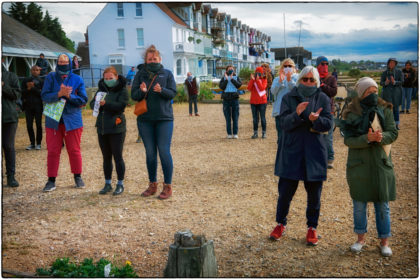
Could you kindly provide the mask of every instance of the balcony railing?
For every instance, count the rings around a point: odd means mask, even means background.
[[[213,54],[212,49],[211,47],[204,47],[204,54],[206,55],[210,55],[211,56]]]
[[[225,50],[220,50],[220,56],[223,57],[227,57],[227,51]]]
[[[174,45],[174,52],[187,52],[191,53],[195,52],[194,44],[193,43],[181,42],[175,42]]]
[[[242,56],[242,60],[246,61],[247,59],[247,55],[243,54]]]

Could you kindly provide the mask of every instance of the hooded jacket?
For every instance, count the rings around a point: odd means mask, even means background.
[[[125,108],[127,105],[129,100],[128,93],[126,89],[126,80],[123,76],[119,75],[118,78],[118,84],[111,88],[109,88],[105,83],[103,78],[98,83],[98,91],[90,102],[90,107],[94,108],[96,96],[99,91],[108,93],[105,97],[105,104],[99,108],[99,114],[98,114],[95,126],[97,127],[97,133],[102,135],[107,134],[114,134],[126,132],[126,119],[124,113]]]
[[[267,102],[267,94],[260,96],[256,88],[256,84],[258,87],[259,91],[263,91],[266,90],[267,86],[267,79],[265,78],[261,78],[257,79],[255,77],[255,80],[251,79],[248,83],[247,89],[251,92],[250,103],[255,105],[260,104],[266,104]],[[260,73],[262,77],[263,72],[262,67],[257,67],[256,69],[256,73]]]
[[[65,125],[66,131],[69,131],[83,127],[81,107],[86,105],[88,100],[83,79],[79,76],[73,73],[72,72],[72,64],[69,56],[65,54],[69,59],[70,72],[67,77],[63,80],[56,70],[55,72],[51,72],[46,76],[41,94],[42,100],[47,103],[51,103],[59,101],[58,94],[61,84],[72,87],[72,91],[69,99],[65,97],[60,97],[65,99],[66,103],[61,117]],[[60,123],[46,116],[45,121],[45,126],[57,130]]]
[[[393,104],[394,107],[398,107],[401,103],[402,99],[402,84],[404,80],[402,71],[396,68],[396,64],[392,70],[388,68],[383,72],[381,76],[380,85],[383,87],[382,92],[382,99]],[[387,78],[390,80],[391,75],[394,77],[395,83],[390,82],[387,86],[385,83]],[[395,59],[389,59],[387,63],[387,67],[392,60],[398,63]]]
[[[1,96],[2,102],[2,123],[13,123],[18,122],[18,117],[17,102],[21,97],[21,92],[18,79],[15,73],[7,71],[5,67],[2,64],[2,82],[4,82],[4,85],[2,85],[2,92]]]
[[[147,88],[151,87],[146,97],[148,111],[137,118],[141,121],[154,121],[173,120],[173,110],[171,101],[177,94],[175,81],[172,72],[162,67],[157,73],[157,75],[152,85],[150,85],[152,81],[150,74],[146,69],[145,64],[140,64],[137,68],[139,69],[133,81],[131,93],[131,98],[136,101],[140,101],[144,99],[146,95],[146,93],[140,90],[140,86],[144,81]],[[161,87],[161,92],[157,92],[153,91],[154,86],[159,83]]]

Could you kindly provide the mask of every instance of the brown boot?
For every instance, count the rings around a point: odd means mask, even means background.
[[[157,191],[157,184],[158,186],[157,182],[149,182],[149,187],[140,195],[144,197],[148,197],[155,194]]]
[[[172,186],[171,184],[167,184],[163,183],[163,189],[159,196],[157,197],[160,199],[165,199],[169,198],[172,194]]]

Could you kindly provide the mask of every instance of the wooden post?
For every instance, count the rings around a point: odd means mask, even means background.
[[[217,277],[217,264],[214,251],[214,245],[212,240],[206,241],[205,236],[194,236],[189,229],[185,231],[177,232],[175,235],[175,243],[170,245],[167,265],[164,271],[164,277],[191,277],[195,278],[200,277]]]

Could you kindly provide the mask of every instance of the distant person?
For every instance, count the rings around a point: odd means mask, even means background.
[[[72,66],[70,58],[67,54],[59,54],[57,64],[56,71],[48,74],[45,80],[41,94],[42,100],[46,103],[54,103],[64,99],[65,105],[59,121],[47,116],[45,118],[46,136],[47,152],[48,150],[47,160],[48,180],[43,190],[45,192],[49,192],[56,189],[55,181],[58,173],[61,152],[64,140],[70,162],[71,172],[74,174],[75,188],[84,188],[85,184],[81,178],[82,168],[82,157],[80,147],[82,133],[83,129],[82,112],[81,107],[86,105],[88,99],[83,79],[72,72]]]
[[[254,139],[258,138],[258,128],[259,118],[261,118],[262,138],[266,138],[266,119],[265,114],[266,116],[267,98],[266,90],[267,84],[267,79],[262,76],[264,71],[262,67],[257,67],[254,74],[253,72],[250,76],[250,80],[248,84],[247,88],[251,93],[250,101],[252,113],[253,121],[253,128],[254,132],[251,138]]]
[[[103,167],[105,179],[105,186],[99,192],[99,194],[105,194],[112,191],[112,169],[113,171],[112,159],[114,159],[118,180],[113,195],[118,195],[124,192],[124,186],[123,182],[125,173],[125,164],[123,158],[123,149],[126,133],[126,120],[124,112],[129,100],[128,93],[126,89],[126,81],[124,77],[118,74],[114,67],[110,66],[104,70],[103,77],[98,83],[98,91],[90,103],[90,107],[94,108],[98,92],[106,92],[106,97],[99,101],[99,113],[97,117],[96,123],[99,145],[101,149],[103,157]]]
[[[322,186],[327,177],[327,140],[322,133],[328,132],[333,124],[329,97],[321,91],[319,75],[317,69],[311,66],[307,66],[300,73],[295,87],[283,97],[280,114],[280,126],[283,131],[282,141],[278,147],[275,165],[275,175],[279,177],[278,189],[279,193],[277,207],[276,220],[278,224],[270,235],[270,239],[279,240],[283,234],[287,223],[287,217],[291,201],[297,189],[299,181],[303,181],[307,196],[307,202],[306,215],[308,228],[306,238],[307,245],[318,245],[318,236],[316,230],[320,213]]]
[[[128,72],[126,76],[127,86],[131,87],[132,81],[134,78],[136,74],[135,67],[133,66]]]
[[[184,92],[188,94],[189,106],[189,115],[192,116],[192,105],[194,102],[194,110],[195,116],[200,116],[198,112],[197,103],[197,99],[199,91],[199,84],[197,81],[196,77],[193,77],[192,73],[188,71],[187,75],[187,79],[184,82]]]
[[[402,71],[396,68],[398,61],[394,58],[390,58],[387,63],[387,70],[382,73],[381,78],[380,84],[383,88],[382,91],[382,99],[393,104],[393,112],[397,130],[401,129],[400,128],[399,111],[399,107],[401,103],[402,95],[402,91],[403,75]]]
[[[332,73],[332,77],[333,75],[338,82],[338,74],[336,69],[335,67]]]
[[[235,74],[233,65],[228,65],[224,74],[219,83],[219,88],[223,91],[221,97],[223,101],[223,111],[226,121],[227,139],[238,139],[238,132],[239,106],[239,93],[238,91],[242,84],[241,79]],[[231,129],[233,125],[233,130]]]
[[[46,75],[48,72],[49,65],[47,60],[45,58],[43,53],[42,52],[36,62],[36,65],[41,68],[40,73],[40,74],[42,77]]]
[[[368,77],[362,77],[356,84],[357,96],[350,105],[343,113],[344,120],[344,143],[349,147],[347,161],[347,180],[350,190],[350,195],[353,201],[354,231],[357,235],[357,242],[350,246],[350,250],[356,253],[360,253],[365,245],[365,235],[367,231],[367,202],[374,202],[377,234],[380,241],[380,251],[383,256],[392,256],[392,251],[387,240],[391,235],[391,226],[389,202],[396,199],[396,182],[390,150],[387,155],[385,147],[396,141],[398,134],[392,114],[392,105],[378,97],[378,86],[374,80]],[[379,127],[373,123],[378,119]]]
[[[328,59],[324,56],[319,56],[316,61],[317,71],[318,69],[321,84],[320,87],[323,92],[329,96],[330,100],[331,110],[331,114],[334,114],[335,109],[334,102],[334,98],[337,94],[337,79],[333,75],[329,74],[328,69],[329,64]],[[332,126],[325,137],[327,137],[328,151],[328,168],[331,169],[333,168],[334,156],[333,142],[333,138],[334,126]]]
[[[409,112],[411,105],[412,96],[414,89],[414,82],[416,78],[415,76],[416,74],[415,70],[413,69],[411,61],[407,61],[405,64],[405,68],[403,69],[402,70],[404,77],[404,81],[402,85],[402,107],[400,113],[404,113],[404,112],[408,114],[411,112]]]
[[[7,71],[7,70],[2,63],[2,92],[1,96],[2,104],[2,147],[4,155],[6,169],[7,183],[7,187],[18,187],[20,183],[15,179],[16,165],[15,139],[18,123],[18,112],[16,103],[21,97],[21,90],[19,84],[18,77],[14,73]]]
[[[43,104],[41,96],[41,93],[43,85],[43,81],[40,77],[40,67],[34,65],[31,69],[31,77],[25,78],[22,82],[22,99],[24,111],[25,111],[26,123],[30,144],[25,150],[34,150],[32,149],[41,150],[41,145],[43,133],[42,128],[42,120]],[[36,139],[33,127],[33,122],[35,118],[36,130]]]
[[[78,57],[77,55],[74,55],[72,61],[72,69],[74,70],[72,70],[74,74],[80,75],[80,68],[79,64]]]
[[[149,178],[149,187],[141,195],[144,197],[148,197],[157,193],[157,151],[159,151],[160,160],[162,167],[164,178],[163,189],[158,198],[161,199],[168,199],[172,194],[173,161],[170,149],[174,125],[174,121],[173,110],[171,101],[177,95],[175,79],[171,71],[163,68],[161,54],[152,44],[145,52],[144,58],[145,64],[137,73],[134,79],[131,94],[132,99],[136,101],[140,101],[146,98],[148,110],[147,112],[139,116],[140,122],[140,132],[144,145],[146,153],[146,161]]]
[[[263,76],[264,77],[267,79],[267,86],[266,90],[267,94],[267,103],[272,103],[273,99],[271,92],[271,89],[273,81],[273,77],[269,64],[265,63],[264,63],[260,66],[262,67],[264,71]]]
[[[274,79],[271,90],[273,99],[274,101],[272,111],[272,115],[275,119],[277,133],[278,139],[277,143],[280,144],[281,137],[282,133],[282,130],[280,126],[280,114],[281,104],[283,97],[295,87],[298,78],[298,74],[296,72],[295,65],[294,61],[290,58],[285,58],[281,63],[279,70],[279,75]]]

